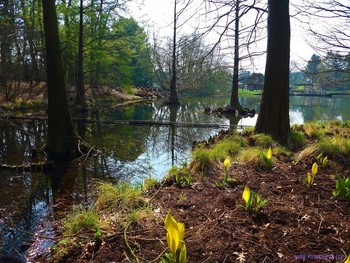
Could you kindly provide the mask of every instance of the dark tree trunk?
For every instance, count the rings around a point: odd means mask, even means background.
[[[10,4],[12,4],[8,1],[1,1],[0,4],[3,4],[2,11],[0,14],[0,25],[1,29],[0,34],[0,70],[0,90],[1,94],[3,97],[3,99],[7,100],[6,96],[5,95],[7,90],[8,72],[10,56],[10,47],[11,41],[8,36],[11,35],[9,23],[9,13]]]
[[[77,142],[78,138],[74,129],[68,105],[61,52],[58,30],[57,18],[55,6],[55,0],[42,0],[43,16],[45,37],[46,57],[47,84],[48,88],[48,131],[47,152],[49,160],[54,160],[71,159],[75,157],[75,151],[77,147]]]
[[[230,104],[231,108],[235,109],[236,110],[241,110],[242,108],[239,101],[238,95],[239,75],[239,0],[236,0],[235,7],[235,26],[234,47],[234,59],[233,78],[232,87]]]
[[[79,21],[79,32],[78,51],[77,72],[76,81],[77,85],[76,100],[76,105],[85,108],[86,106],[85,91],[84,82],[83,61],[83,0],[80,0]]]
[[[289,69],[290,47],[290,32],[289,9],[289,0],[268,0],[268,36],[267,55],[265,73],[265,80],[259,115],[255,128],[255,132],[270,134],[285,142],[287,141],[290,129],[289,110]]]
[[[177,15],[176,4],[176,0],[174,0],[174,19],[173,36],[172,65],[172,75],[170,83],[170,95],[168,100],[168,104],[175,105],[181,104],[179,102],[177,90],[177,77],[176,58],[176,38],[177,32],[176,34],[177,28]]]

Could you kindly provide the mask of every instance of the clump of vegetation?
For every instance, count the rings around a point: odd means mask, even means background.
[[[296,130],[291,130],[289,136],[289,147],[292,149],[300,149],[305,146],[307,141],[304,133]]]
[[[263,134],[255,134],[251,136],[251,139],[253,139],[255,147],[256,146],[258,146],[262,148],[268,148],[272,146],[277,143],[273,140],[273,139],[271,135]]]
[[[318,171],[318,164],[315,162],[312,166],[311,173],[308,172],[306,177],[305,177],[304,181],[306,185],[306,186],[311,187],[314,183],[314,178]]]
[[[336,197],[343,198],[349,200],[350,200],[350,178],[345,177],[341,177],[336,180],[336,188],[337,189],[333,190],[333,196]]]
[[[245,209],[246,207],[246,211],[250,212],[259,213],[264,206],[265,206],[268,201],[267,199],[261,199],[260,195],[250,190],[248,186],[245,186],[242,196],[242,197],[246,204]]]
[[[185,242],[184,241],[185,227],[183,223],[179,222],[178,222],[174,219],[169,211],[166,217],[164,222],[167,233],[166,237],[168,246],[170,250],[171,254],[166,254],[166,259],[162,259],[163,263],[169,262],[170,263],[186,263],[186,259],[187,255]]]
[[[102,236],[103,230],[108,231],[116,227],[120,230],[128,228],[131,223],[138,222],[149,215],[151,210],[149,209],[147,200],[142,195],[141,188],[133,186],[127,183],[119,183],[115,186],[104,182],[96,182],[94,188],[94,195],[95,203],[91,209],[84,209],[75,211],[64,219],[63,230],[65,238],[55,246],[55,260],[59,262],[63,261],[65,257],[69,255],[70,251],[76,247],[77,239],[77,234],[83,234],[95,241],[95,247],[99,247],[102,242]]]
[[[67,238],[64,238],[61,240],[51,248],[53,253],[52,262],[64,262],[67,260],[65,260],[71,253],[71,252],[80,247],[80,244],[79,244],[71,237]]]
[[[272,157],[272,150],[270,146],[266,153],[265,152],[261,152],[261,156],[260,154],[262,161],[262,168],[267,169],[271,169],[272,167],[273,162]]]
[[[249,147],[242,149],[240,153],[237,157],[237,161],[238,161],[247,165],[251,167],[254,167],[259,170],[267,170],[271,169],[273,163],[272,156],[272,150],[267,150],[265,153],[263,149],[262,149],[258,147]]]
[[[322,125],[319,124],[314,122],[309,122],[304,125],[304,130],[306,135],[312,138],[319,139],[323,138],[326,134],[326,131],[323,127],[322,129]]]
[[[65,219],[64,228],[64,234],[67,235],[72,235],[77,234],[81,232],[95,232],[95,231],[98,226],[98,218],[99,220],[98,214],[95,210],[91,209],[90,210],[82,209],[83,210],[78,210],[74,212]]]
[[[317,143],[318,149],[324,154],[333,155],[340,154],[344,156],[350,156],[350,140],[339,136],[335,136],[335,137],[330,138],[324,137],[321,141]]]
[[[234,156],[239,153],[242,147],[246,145],[245,140],[240,136],[232,135],[234,136],[228,136],[216,143],[212,145],[201,145],[195,149],[192,153],[193,160],[200,163],[205,165],[213,161],[223,161],[228,156]]]
[[[252,147],[249,147],[242,149],[240,153],[237,157],[237,161],[240,162],[247,164],[249,166],[253,167],[257,167],[261,166],[261,159],[260,157],[261,153],[261,149]]]
[[[175,184],[178,186],[183,186],[181,185],[190,186],[192,183],[192,175],[191,171],[188,167],[187,163],[183,163],[181,168],[174,166],[168,171],[168,176],[174,178]]]
[[[99,215],[95,209],[79,209],[74,211],[63,220],[63,234],[64,238],[51,248],[54,252],[53,257],[53,262],[64,262],[65,258],[69,256],[71,252],[80,247],[80,245],[77,241],[77,235],[82,235],[83,233],[86,237],[90,237],[89,236],[95,240],[95,245],[101,245],[101,230],[99,224]]]
[[[130,221],[137,221],[147,215],[148,207],[148,203],[146,199],[142,196],[142,192],[140,188],[134,187],[130,184],[124,182],[116,185],[115,186],[108,183],[100,182],[96,183],[95,190],[95,196],[96,200],[94,206],[98,211],[102,211],[102,216],[106,215],[106,218],[104,218],[106,222],[111,221],[120,225],[124,225]],[[112,217],[107,216],[111,213],[115,215]]]
[[[149,177],[144,179],[142,187],[142,189],[143,189],[147,190],[145,189],[157,188],[159,185],[159,181],[157,179],[152,177],[153,176],[149,176]]]

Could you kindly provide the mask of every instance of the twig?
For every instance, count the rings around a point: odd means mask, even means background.
[[[320,232],[321,226],[324,220],[321,214],[318,215],[322,218],[321,219],[318,229],[318,235]]]
[[[51,237],[47,236],[39,235],[32,232],[27,231],[17,228],[16,228],[17,230],[23,233],[27,234],[32,235],[39,238],[48,239],[54,240],[59,239],[58,237],[54,238],[56,237]]]
[[[157,191],[153,194],[153,195],[149,200],[149,204],[151,202],[160,191],[163,187],[166,181],[166,179],[164,179],[164,180]]]
[[[150,261],[150,263],[154,262],[158,262],[159,258],[164,254],[167,249],[166,247],[159,255],[158,257],[153,260]]]
[[[265,257],[262,263],[264,263],[268,257],[269,256],[265,256]]]
[[[131,223],[130,221],[124,229],[124,238],[126,245],[128,248],[130,252],[135,259],[137,263],[139,263],[139,259],[138,258],[131,247],[130,247],[127,236],[127,230]]]
[[[86,155],[83,161],[84,163],[88,157],[89,157],[91,152],[95,147],[94,145],[93,147],[91,147],[87,153],[84,155]]]

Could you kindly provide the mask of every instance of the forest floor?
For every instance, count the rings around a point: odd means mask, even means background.
[[[312,164],[317,161],[316,150],[304,151],[318,140],[310,136],[305,147],[289,154],[273,153],[273,164],[271,169],[263,170],[248,164],[232,161],[229,171],[229,177],[236,180],[236,184],[217,184],[223,180],[224,171],[222,162],[213,162],[208,166],[205,174],[194,171],[191,185],[178,185],[169,178],[144,192],[144,196],[149,202],[151,214],[133,222],[125,228],[120,228],[112,233],[102,231],[102,243],[97,245],[92,236],[83,242],[76,239],[75,245],[69,249],[62,262],[160,262],[168,251],[164,224],[164,220],[169,210],[177,221],[184,223],[188,262],[345,262],[346,253],[350,253],[350,202],[333,196],[332,192],[335,188],[335,176],[350,176],[349,157],[341,154],[329,155],[330,163],[326,168],[320,166],[313,185],[309,187],[305,186],[304,178],[311,169]],[[243,189],[247,185],[268,202],[259,213],[250,213],[245,210],[245,204],[242,198]],[[232,136],[229,131],[220,134],[208,143],[206,147],[219,143],[223,136]],[[340,131],[336,128],[326,135],[330,138]],[[342,130],[344,138],[350,138],[350,131],[347,127],[345,134]],[[247,136],[248,141],[254,138]],[[108,217],[114,217],[112,212]]]

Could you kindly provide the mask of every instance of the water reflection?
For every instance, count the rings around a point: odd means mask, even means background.
[[[144,104],[136,104],[121,108],[101,107],[96,111],[80,116],[76,124],[80,137],[103,151],[103,155],[91,156],[82,163],[75,162],[47,174],[0,170],[0,253],[7,253],[13,255],[25,254],[26,249],[39,240],[29,233],[49,233],[53,230],[46,218],[59,216],[62,211],[66,209],[70,210],[77,206],[87,206],[91,202],[90,190],[94,179],[99,179],[114,182],[125,180],[133,182],[140,182],[146,177],[151,176],[161,179],[172,165],[180,165],[184,162],[188,162],[190,158],[189,154],[192,147],[192,141],[206,139],[216,133],[223,128],[236,127],[237,125],[254,126],[256,121],[257,117],[244,119],[234,118],[229,119],[204,113],[205,107],[216,108],[229,104],[229,98],[228,97],[192,98],[183,99],[181,105],[177,107],[170,107],[159,102]],[[19,164],[44,160],[44,156],[31,157],[31,148],[40,148],[44,146],[47,133],[46,128],[46,122],[39,120],[33,120],[22,123],[0,123],[0,159],[2,163]],[[350,113],[348,109],[349,97],[336,96],[331,98],[315,97],[290,97],[290,119],[292,124],[315,120],[329,120],[333,119],[350,120]],[[241,104],[258,112],[260,100],[260,96],[241,97]],[[149,121],[149,125],[121,124],[119,120],[136,120]],[[194,124],[215,124],[219,126],[199,126]],[[167,125],[158,125],[163,121],[168,121]],[[41,242],[50,242],[49,239]]]

